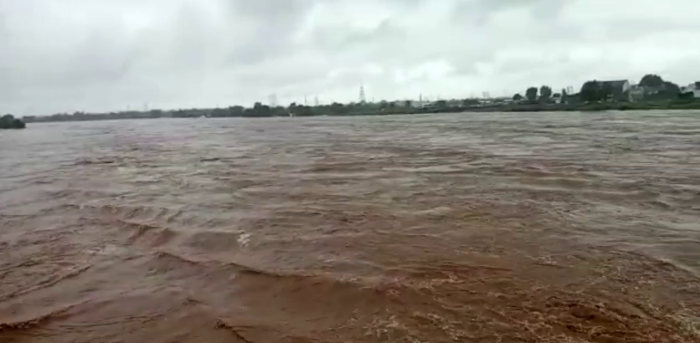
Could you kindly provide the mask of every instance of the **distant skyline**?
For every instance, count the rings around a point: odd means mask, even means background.
[[[430,0],[0,0],[0,112],[24,116],[80,111],[101,112],[143,107],[164,109],[245,105],[273,100],[279,104],[314,102],[317,96],[321,103],[358,101],[360,85],[364,85],[367,100],[417,98],[421,92],[426,97],[463,98],[488,92],[492,97],[524,92],[528,86],[550,85],[555,91],[570,85],[577,89],[589,79],[628,79],[635,84],[644,74],[654,73],[682,86],[700,80],[700,20],[700,1],[692,0]]]

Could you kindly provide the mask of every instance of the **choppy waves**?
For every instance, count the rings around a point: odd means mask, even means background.
[[[693,342],[700,339],[700,254],[700,158],[697,113],[649,113],[440,115],[357,118],[302,118],[270,120],[156,120],[38,125],[29,130],[0,136],[0,146],[14,145],[16,149],[0,151],[0,342],[93,342],[97,341],[212,342],[618,342]]]

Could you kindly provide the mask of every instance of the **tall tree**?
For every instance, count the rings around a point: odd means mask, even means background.
[[[255,102],[253,108],[251,109],[246,109],[244,113],[244,116],[255,117],[260,117],[271,116],[273,113],[270,111],[270,107],[259,102]]]
[[[538,90],[536,87],[531,87],[526,90],[526,96],[528,100],[533,101],[537,100]]]
[[[599,82],[595,80],[591,80],[593,81],[588,81],[584,83],[581,89],[580,94],[581,100],[588,102],[596,102],[601,100],[601,87]]]
[[[664,91],[670,96],[674,96],[674,97],[681,93],[681,91],[680,87],[676,84],[672,82],[664,82]]]
[[[658,75],[654,74],[647,74],[640,80],[639,85],[647,87],[660,87],[664,84],[664,80]]]
[[[551,97],[552,95],[552,91],[551,87],[544,85],[540,87],[540,100],[544,101],[548,101]]]

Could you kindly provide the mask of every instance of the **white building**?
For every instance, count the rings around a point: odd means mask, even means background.
[[[562,94],[560,93],[556,93],[552,95],[551,99],[554,103],[559,104],[562,102]]]
[[[646,94],[645,88],[639,85],[632,85],[629,90],[629,100],[633,102],[642,101],[644,98]]]
[[[695,82],[681,89],[682,93],[693,93],[695,99],[700,99],[700,82]]]

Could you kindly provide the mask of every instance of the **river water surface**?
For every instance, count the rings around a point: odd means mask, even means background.
[[[623,113],[460,114],[454,115],[321,118],[156,120],[36,124],[23,131],[0,132],[0,342],[255,342],[700,342],[700,112],[629,112]]]

